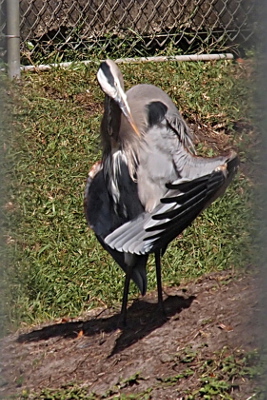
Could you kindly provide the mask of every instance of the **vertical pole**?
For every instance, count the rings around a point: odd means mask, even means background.
[[[11,79],[16,78],[20,78],[20,26],[19,21],[20,23],[19,12],[19,0],[7,0],[6,8],[7,6],[7,52],[8,70],[8,74]]]

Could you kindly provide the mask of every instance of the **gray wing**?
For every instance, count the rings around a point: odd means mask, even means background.
[[[143,139],[140,144],[138,152],[138,158],[139,162],[136,173],[139,199],[147,212],[152,212],[166,194],[167,190],[166,185],[179,179],[187,179],[191,180],[210,173],[219,165],[225,163],[225,157],[207,158],[196,157],[193,153],[190,131],[181,115],[169,97],[161,90],[151,85],[139,85],[128,92],[128,100],[134,117],[140,124],[139,129],[141,130]]]
[[[133,87],[127,93],[127,98],[133,117],[142,137],[135,148],[136,158],[138,161],[136,169],[136,177],[138,184],[138,194],[141,202],[147,211],[151,212],[166,193],[166,184],[182,177],[179,165],[178,169],[175,160],[180,157],[181,150],[185,149],[191,156],[194,151],[191,132],[181,115],[169,96],[159,88],[152,85],[142,84]],[[123,117],[120,134],[121,137],[128,137],[131,129]],[[133,131],[131,136],[136,137]]]
[[[169,125],[176,133],[186,149],[190,150],[194,153],[195,152],[193,142],[192,143],[193,136],[191,131],[185,122],[182,116],[170,97],[160,88],[150,84],[140,84],[133,87],[126,92],[128,101],[133,117],[140,132],[145,135],[149,129],[151,127],[162,122],[163,118],[165,118]]]
[[[219,196],[220,196],[229,184],[237,170],[239,161],[236,155],[232,154],[229,159],[225,159],[225,164],[219,166],[210,173],[192,180],[185,179],[181,179],[167,185],[168,192],[165,197],[161,199],[161,204],[158,205],[152,213],[145,212],[137,218],[123,225],[106,237],[105,241],[111,248],[123,251],[131,252],[137,254],[145,254],[153,252],[157,249],[165,248],[168,244],[188,226],[192,223],[195,218],[212,202]]]
[[[114,210],[112,201],[107,189],[105,181],[102,167],[98,167],[96,172],[93,177],[89,175],[86,185],[84,203],[84,209],[87,221],[89,225],[94,231],[97,238],[105,250],[109,252],[109,253],[125,272],[127,271],[127,263],[130,261],[133,266],[132,279],[139,289],[142,295],[146,294],[147,285],[146,266],[148,255],[130,255],[130,257],[124,253],[111,248],[105,241],[105,237],[115,229],[121,225],[124,224],[127,219],[123,216],[118,215]]]

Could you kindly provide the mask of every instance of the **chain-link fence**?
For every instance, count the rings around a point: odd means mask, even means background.
[[[222,51],[238,45],[247,43],[252,38],[256,28],[256,20],[255,13],[257,0],[76,0],[20,0],[20,12],[21,50],[23,63],[52,62],[79,60],[91,58],[126,57],[187,54],[217,51]],[[0,5],[4,6],[5,0],[0,0]],[[2,32],[5,27],[1,25]]]

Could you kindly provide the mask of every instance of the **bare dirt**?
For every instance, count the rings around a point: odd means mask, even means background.
[[[27,389],[38,393],[42,388],[59,388],[71,382],[75,382],[100,398],[108,393],[110,398],[116,393],[133,394],[132,398],[153,399],[187,399],[186,394],[192,394],[199,387],[201,379],[205,373],[204,365],[214,362],[214,377],[220,357],[251,351],[258,346],[262,329],[262,322],[258,315],[259,307],[258,278],[250,273],[238,275],[228,271],[206,275],[197,280],[176,288],[165,288],[165,302],[166,318],[157,309],[156,292],[134,301],[129,307],[127,328],[118,328],[119,314],[110,309],[96,309],[77,320],[68,320],[51,322],[44,326],[33,327],[29,331],[16,333],[1,340],[3,357],[1,364],[3,378],[0,393],[4,398]],[[253,392],[253,383],[245,378],[235,380],[233,375],[231,393],[233,399],[249,399]],[[141,393],[147,393],[147,397],[139,397]],[[211,399],[218,399],[215,394]]]

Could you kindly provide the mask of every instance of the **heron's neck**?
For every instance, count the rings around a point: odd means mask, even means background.
[[[103,118],[101,124],[101,133],[104,151],[110,151],[113,146],[118,146],[119,138],[119,134],[121,123],[121,111],[117,103],[113,99],[108,96],[105,96],[104,113]]]

